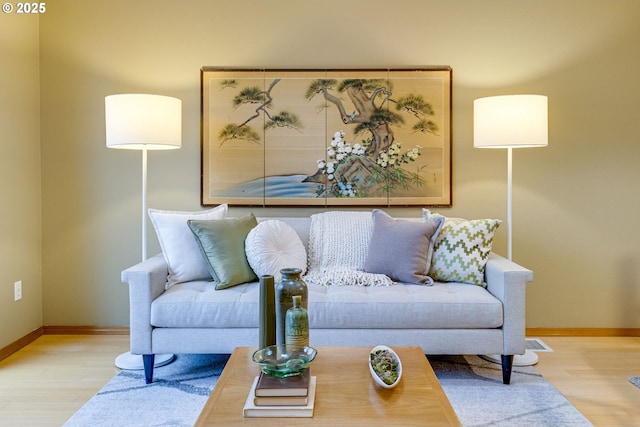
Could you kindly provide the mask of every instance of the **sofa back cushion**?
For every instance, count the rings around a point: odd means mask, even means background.
[[[308,252],[309,248],[309,237],[311,218],[309,217],[274,217],[272,218],[262,217],[258,219],[258,223],[271,220],[277,220],[282,221],[291,227],[298,235],[307,252]]]

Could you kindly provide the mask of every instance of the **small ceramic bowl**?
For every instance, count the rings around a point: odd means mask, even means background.
[[[399,382],[402,375],[402,364],[397,354],[389,347],[382,345],[377,345],[370,351],[369,358],[369,370],[376,384],[384,388],[394,388]]]
[[[256,351],[253,355],[253,362],[257,364],[265,374],[280,378],[299,375],[313,362],[318,352],[314,348],[306,346],[302,347],[298,346],[274,345]]]

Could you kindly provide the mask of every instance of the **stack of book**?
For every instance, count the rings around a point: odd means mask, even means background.
[[[243,410],[243,417],[313,417],[316,383],[316,377],[310,375],[310,370],[306,369],[303,373],[297,376],[282,378],[278,378],[262,373],[255,378],[246,400]]]

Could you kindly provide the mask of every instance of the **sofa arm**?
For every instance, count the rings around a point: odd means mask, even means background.
[[[135,354],[153,354],[152,347],[151,302],[164,292],[168,274],[168,267],[163,256],[159,254],[121,272],[121,279],[123,283],[128,283],[129,287],[130,321],[130,330],[131,352]]]
[[[501,301],[503,305],[503,326],[504,344],[503,355],[523,354],[525,350],[525,323],[526,301],[526,284],[533,280],[533,272],[495,253],[491,253],[486,265],[485,276],[488,291]]]

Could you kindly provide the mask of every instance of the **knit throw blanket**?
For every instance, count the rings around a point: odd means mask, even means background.
[[[386,286],[393,284],[392,280],[385,275],[363,272],[367,254],[369,241],[373,228],[371,212],[331,211],[312,215],[310,228],[308,258],[308,271],[304,279],[307,283],[326,286],[333,285]]]

